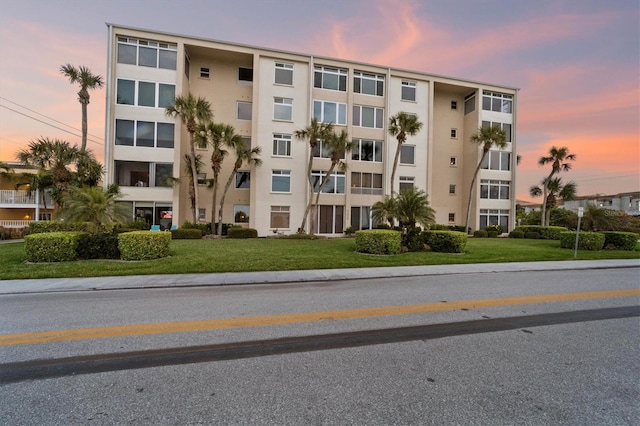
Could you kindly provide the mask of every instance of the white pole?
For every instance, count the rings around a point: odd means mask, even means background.
[[[583,208],[579,206],[578,211],[578,220],[576,236],[575,242],[574,255],[574,259],[576,259],[579,239],[579,235],[581,223],[581,219],[583,215]]]

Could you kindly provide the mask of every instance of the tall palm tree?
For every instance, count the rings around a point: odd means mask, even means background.
[[[41,138],[30,142],[28,148],[22,150],[17,153],[17,158],[27,166],[35,168],[40,172],[46,172],[51,174],[52,186],[51,196],[58,207],[63,205],[65,195],[74,178],[74,174],[69,167],[76,164],[77,160],[81,157],[81,152],[76,146],[72,146],[68,142],[55,139]]]
[[[388,130],[391,135],[396,138],[398,142],[391,175],[391,193],[395,194],[394,183],[402,145],[406,142],[408,136],[414,136],[421,130],[423,123],[419,121],[417,116],[403,112],[400,112],[390,118]]]
[[[309,156],[307,168],[307,176],[309,188],[309,198],[305,210],[299,232],[304,233],[306,228],[306,224],[309,212],[313,201],[314,187],[312,176],[313,161],[315,149],[321,141],[329,137],[333,132],[333,123],[321,123],[314,117],[311,121],[310,125],[303,129],[297,130],[294,132],[296,139],[304,141],[308,141],[309,147]]]
[[[465,229],[469,229],[470,214],[472,198],[475,187],[478,174],[484,160],[489,152],[494,147],[500,149],[504,149],[507,144],[505,131],[501,127],[501,126],[497,124],[492,126],[487,126],[479,128],[478,132],[471,136],[470,141],[480,146],[482,150],[482,154],[474,172],[470,187],[467,210],[465,225]]]
[[[538,163],[539,166],[543,166],[551,163],[552,168],[551,172],[544,181],[548,183],[552,181],[553,176],[563,171],[571,171],[572,165],[566,161],[575,161],[577,157],[575,154],[570,154],[568,147],[562,147],[558,148],[554,146],[549,150],[549,156],[540,156]],[[542,216],[541,223],[542,226],[548,226],[548,221],[546,213],[546,207],[548,195],[548,185],[544,184],[543,189]]]
[[[197,189],[197,172],[194,136],[198,124],[210,121],[212,116],[211,104],[202,97],[194,97],[190,92],[185,96],[179,96],[175,98],[174,105],[167,107],[165,111],[166,115],[172,117],[179,117],[182,122],[186,127],[189,136],[190,158],[192,185],[194,189],[193,218],[193,222],[197,224],[197,218],[199,207],[199,195]]]
[[[558,177],[559,178],[544,179],[540,186],[535,186],[530,187],[530,195],[533,197],[537,197],[544,194],[544,187],[547,190],[546,201],[542,206],[547,208],[542,210],[546,216],[542,219],[542,223],[550,223],[551,210],[557,205],[557,200],[569,201],[575,198],[577,191],[577,186],[573,181],[563,184],[562,179]]]
[[[344,129],[338,134],[332,133],[322,141],[331,153],[331,164],[329,169],[323,178],[317,189],[315,201],[313,206],[316,210],[319,203],[319,198],[322,190],[331,177],[332,172],[337,168],[341,171],[346,171],[346,164],[343,160],[346,154],[356,147],[356,144],[349,139],[348,134]]]
[[[246,163],[250,166],[260,166],[263,161],[259,158],[261,153],[261,148],[258,146],[251,148],[246,147],[244,142],[240,137],[239,140],[234,139],[236,142],[233,147],[236,159],[235,160],[233,169],[226,183],[222,194],[218,216],[218,222],[220,225],[217,229],[217,235],[222,236],[222,219],[224,203],[228,191],[235,178],[236,174],[243,164]]]
[[[191,158],[189,154],[184,154],[184,173],[188,179],[188,193],[191,209],[193,213],[195,206],[195,189],[193,186],[192,172],[191,165]],[[196,154],[196,172],[199,173],[203,167],[203,162],[200,154]],[[167,180],[169,184],[173,186],[178,185],[183,181],[178,177],[168,177]]]
[[[78,186],[97,186],[101,179],[104,173],[103,165],[96,160],[90,149],[83,152],[80,152],[77,160],[76,161],[76,179]]]
[[[211,219],[212,232],[216,232],[214,228],[216,222],[217,198],[218,184],[223,162],[229,152],[224,147],[230,147],[243,142],[240,136],[236,134],[233,126],[226,124],[209,122],[198,124],[195,135],[195,142],[200,148],[209,147],[212,149],[211,158],[212,179],[210,181],[210,186],[213,190],[212,198]]]
[[[76,67],[70,64],[65,64],[60,67],[60,72],[67,77],[72,84],[78,83],[80,87],[78,94],[78,99],[81,105],[82,111],[82,139],[81,152],[85,152],[87,143],[87,105],[89,104],[90,100],[89,90],[93,90],[102,87],[104,83],[102,76],[92,74],[88,67],[82,66]]]
[[[96,233],[100,233],[103,224],[115,222],[128,222],[131,218],[131,212],[126,203],[117,203],[122,195],[116,191],[106,191],[99,187],[93,187],[85,186],[71,188],[67,196],[65,205],[58,214],[58,217],[66,220],[70,222],[93,222],[96,226]]]

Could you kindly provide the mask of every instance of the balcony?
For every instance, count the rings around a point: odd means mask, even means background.
[[[0,208],[35,208],[39,203],[39,207],[44,208],[45,204],[42,201],[42,197],[38,196],[36,191],[29,194],[26,190],[0,190]],[[53,202],[49,194],[45,194],[45,199],[47,208],[53,208]]]

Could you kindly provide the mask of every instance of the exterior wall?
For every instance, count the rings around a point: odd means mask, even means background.
[[[184,157],[189,151],[189,137],[181,120],[165,117],[164,108],[148,108],[117,104],[115,97],[117,78],[175,84],[176,96],[190,93],[206,98],[211,104],[215,121],[232,125],[238,135],[250,138],[252,147],[261,147],[262,166],[243,165],[239,170],[251,172],[250,189],[235,189],[235,178],[225,200],[223,223],[234,223],[234,206],[249,206],[249,226],[256,228],[261,236],[298,231],[309,196],[306,170],[310,152],[308,142],[295,140],[295,131],[307,127],[314,114],[314,100],[346,104],[346,125],[335,125],[337,132],[345,128],[351,140],[366,139],[382,141],[382,162],[353,160],[350,152],[345,159],[345,192],[338,194],[321,194],[319,205],[343,208],[341,230],[351,225],[352,207],[369,207],[393,191],[390,179],[397,146],[397,140],[388,134],[388,118],[400,111],[415,114],[424,125],[417,135],[408,137],[406,144],[415,146],[415,164],[398,164],[393,190],[398,191],[400,177],[413,178],[414,186],[427,192],[438,223],[464,225],[471,176],[479,160],[479,150],[467,141],[485,119],[514,123],[513,115],[482,111],[482,90],[488,87],[477,83],[341,60],[251,47],[208,40],[109,26],[110,33],[106,137],[107,184],[116,181],[115,170],[116,161],[172,163],[174,176],[180,178],[180,183],[171,188],[126,186],[121,188],[132,205],[173,208],[173,223],[180,225],[191,218],[187,178],[184,171]],[[177,70],[167,70],[117,63],[117,35],[177,44]],[[121,119],[175,123],[174,149],[116,146],[115,142],[115,119]],[[478,188],[473,194],[470,227],[478,227],[480,209],[502,209],[510,211],[512,224],[515,213],[515,194],[512,187],[511,200],[479,200],[479,179],[513,180],[514,167],[508,172],[482,171],[478,177]],[[314,88],[314,66],[323,66],[347,70],[347,91]],[[384,96],[354,93],[354,72],[384,76]],[[367,128],[354,125],[354,106],[383,108],[383,128]],[[353,190],[352,173],[372,173],[382,176],[382,190],[369,191]],[[272,192],[272,171],[290,171],[290,193]],[[274,118],[274,98],[292,99],[292,120],[279,120]],[[291,135],[291,156],[276,155],[273,150],[273,134]],[[289,85],[275,83],[276,62],[293,65],[293,83]],[[212,191],[199,184],[199,207],[206,210],[205,222],[211,222]],[[289,226],[276,228],[271,226],[271,208],[289,208]],[[226,182],[232,171],[234,156],[231,152],[223,164],[218,185],[218,205]],[[252,120],[238,120],[237,102],[251,102]],[[415,83],[416,99],[412,101],[401,100],[403,81]],[[210,148],[196,150],[202,157],[204,173],[211,179]],[[477,91],[475,112],[464,115],[465,95]],[[253,82],[239,81],[238,67],[252,68]],[[313,170],[328,171],[330,159],[314,158]],[[318,218],[318,212],[310,212],[308,231],[314,231]],[[494,90],[515,95],[515,89],[490,87]],[[201,76],[200,68],[209,68],[209,77]],[[455,185],[455,194],[449,194],[449,185]],[[457,102],[457,109],[451,109],[451,101]],[[451,129],[457,129],[457,135],[452,138]],[[450,213],[456,217],[450,222]]]

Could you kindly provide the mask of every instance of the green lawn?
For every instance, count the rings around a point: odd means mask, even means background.
[[[23,243],[0,244],[0,279],[15,279],[104,276],[261,271],[398,266],[540,261],[573,260],[573,250],[560,248],[558,241],[516,239],[501,238],[497,239],[469,239],[465,254],[426,253],[410,253],[394,256],[373,256],[354,253],[355,240],[351,238],[312,240],[272,239],[175,240],[171,244],[171,257],[152,261],[129,262],[108,260],[94,260],[40,264],[26,264]],[[616,251],[606,250],[595,252],[579,251],[577,259],[640,259],[640,243],[634,251]]]

